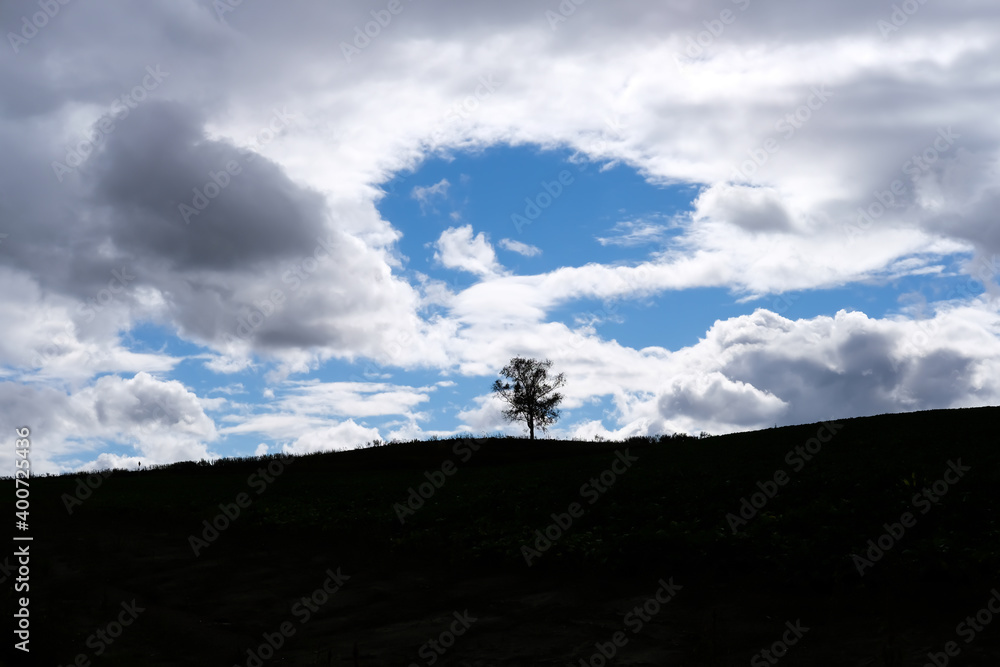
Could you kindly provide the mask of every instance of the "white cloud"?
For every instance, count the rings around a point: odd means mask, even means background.
[[[411,197],[420,203],[421,212],[425,214],[427,207],[432,207],[432,203],[435,198],[446,199],[451,184],[446,178],[430,186],[417,186],[412,189],[411,193]]]
[[[215,440],[217,436],[214,423],[204,412],[203,401],[176,380],[160,381],[143,371],[128,380],[115,376],[103,376],[92,385],[75,394],[72,399],[81,411],[85,411],[94,428],[94,433],[115,437],[125,435],[131,438],[138,449],[155,462],[183,460],[195,453],[206,455],[203,443]]]
[[[246,394],[247,390],[242,383],[233,383],[228,385],[213,388],[209,393],[219,392],[220,393],[224,393],[231,396],[238,394]]]
[[[381,437],[378,429],[358,424],[353,418],[402,416],[418,430],[417,422],[426,419],[426,415],[413,409],[428,400],[430,393],[438,387],[413,387],[373,382],[342,382],[286,381],[276,391],[272,390],[270,403],[244,415],[230,415],[224,419],[229,424],[219,431],[224,435],[257,434],[279,444],[285,452],[300,453],[346,449]]]
[[[541,254],[541,249],[535,246],[518,241],[506,238],[500,240],[499,245],[503,248],[526,257],[533,257]]]
[[[668,232],[674,225],[662,222],[655,219],[641,218],[640,219],[621,221],[615,224],[611,231],[613,235],[605,237],[596,237],[597,241],[603,246],[611,245],[625,247],[632,247],[646,245],[660,245],[666,241]]]
[[[297,438],[293,443],[284,445],[281,450],[287,454],[302,455],[316,452],[335,451],[354,448],[358,445],[381,439],[378,429],[359,426],[352,418],[323,429],[318,429],[310,431]]]
[[[0,308],[5,314],[0,342],[0,364],[16,368],[25,381],[65,382],[73,386],[82,386],[97,373],[135,373],[139,371],[164,372],[172,370],[181,359],[164,354],[132,352],[122,345],[118,332],[129,321],[127,310],[120,301],[110,301],[104,306],[75,303],[72,299],[45,291],[34,278],[20,271],[13,271],[0,266],[0,281],[6,288],[0,292]]]
[[[648,428],[642,423],[632,423],[615,430],[607,429],[600,420],[590,420],[575,425],[563,433],[561,431],[559,437],[581,440],[595,440],[599,438],[605,440],[623,440],[633,436],[647,435]]]
[[[402,414],[409,414],[413,408],[429,399],[429,393],[433,388],[418,388],[381,383],[345,382],[320,383],[315,382],[293,382],[284,397],[276,403],[276,409],[302,414],[367,417]]]
[[[436,244],[434,258],[445,267],[466,271],[482,277],[492,277],[500,274],[503,270],[497,259],[495,252],[483,232],[474,236],[471,224],[465,226],[448,228],[441,234]]]
[[[139,460],[153,464],[216,457],[207,447],[219,437],[213,420],[205,414],[206,402],[175,380],[160,380],[142,371],[129,379],[114,375],[104,375],[89,385],[70,393],[56,387],[34,384],[0,383],[0,412],[17,416],[20,425],[27,425],[40,438],[43,433],[45,447],[36,447],[32,452],[33,471],[52,472],[113,465],[132,466]],[[111,447],[135,451],[128,455],[107,451]],[[0,461],[12,464],[12,454],[0,453]],[[89,460],[83,458],[95,453],[97,457]]]
[[[508,423],[501,412],[504,408],[502,401],[492,394],[488,394],[474,398],[474,406],[459,411],[456,417],[459,422],[458,431],[470,433],[474,435],[491,434],[499,432],[514,435],[520,434],[525,431],[523,425]]]
[[[231,355],[207,355],[208,360],[203,363],[207,369],[219,374],[233,374],[241,372],[250,368],[254,365],[248,350],[239,355],[235,354]]]

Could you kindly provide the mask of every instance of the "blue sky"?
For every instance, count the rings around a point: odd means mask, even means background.
[[[981,71],[1000,53],[996,9],[925,4],[900,30],[883,31],[884,8],[863,2],[775,7],[745,2],[588,4],[553,24],[545,8],[529,2],[408,5],[372,43],[347,58],[339,43],[370,18],[361,5],[304,3],[293,8],[245,3],[220,20],[209,2],[190,0],[116,9],[74,3],[26,41],[12,41],[0,60],[0,82],[25,94],[0,107],[0,222],[0,416],[39,433],[38,472],[157,463],[278,451],[309,452],[352,447],[370,440],[523,431],[504,421],[488,387],[511,356],[548,357],[567,378],[563,416],[549,435],[582,439],[676,432],[725,432],[877,413],[1000,403],[999,226],[1000,138]],[[20,0],[9,6],[9,25],[37,10]],[[735,17],[716,35],[703,29],[726,8]]]

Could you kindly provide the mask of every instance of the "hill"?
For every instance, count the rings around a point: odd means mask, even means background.
[[[569,664],[678,665],[773,664],[780,657],[784,665],[895,665],[928,663],[928,653],[956,664],[998,664],[1000,624],[983,623],[1000,580],[1000,486],[999,407],[876,416],[705,438],[637,438],[623,443],[479,438],[404,443],[285,459],[277,456],[172,465],[147,471],[32,478],[32,657],[57,664],[148,665],[438,664],[473,665]],[[3,480],[10,499],[14,483]]]

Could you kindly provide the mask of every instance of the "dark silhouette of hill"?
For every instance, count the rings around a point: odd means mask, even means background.
[[[431,664],[481,665],[578,664],[613,648],[614,664],[744,665],[784,638],[797,621],[810,629],[786,648],[783,665],[922,665],[953,640],[961,653],[948,664],[999,664],[1000,615],[967,638],[956,626],[985,607],[1000,583],[1000,407],[875,416],[711,437],[635,438],[622,443],[537,440],[498,437],[409,442],[284,459],[278,456],[185,463],[106,475],[64,475],[31,479],[33,658],[69,665],[80,653],[97,665],[252,664],[269,637],[284,637],[265,664]],[[111,644],[89,638],[116,619],[131,601],[145,610]],[[672,582],[679,586],[669,602],[650,604],[657,612],[628,616]],[[441,639],[456,622],[462,633]],[[476,622],[454,620],[466,610]]]

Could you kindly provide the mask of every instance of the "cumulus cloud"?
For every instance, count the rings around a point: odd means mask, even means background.
[[[97,373],[135,373],[139,371],[164,372],[172,370],[180,360],[167,354],[151,352],[133,352],[124,345],[118,332],[129,322],[128,310],[118,296],[105,287],[83,301],[45,290],[34,277],[25,273],[0,266],[0,280],[7,288],[0,293],[0,308],[6,314],[0,339],[0,364],[17,371],[11,373],[27,381],[61,382],[74,387],[84,386]]]
[[[115,375],[104,375],[88,386],[71,393],[49,386],[0,383],[0,402],[6,414],[16,415],[20,425],[27,425],[37,434],[44,434],[45,446],[33,450],[33,466],[40,471],[66,470],[67,466],[93,468],[115,466],[133,466],[139,460],[153,464],[216,457],[207,447],[219,437],[214,422],[205,412],[207,403],[176,380],[160,380],[145,372],[140,372],[128,379]],[[104,452],[89,461],[83,457],[113,442],[129,454]]]
[[[355,423],[353,418],[324,429],[314,430],[300,436],[293,443],[282,446],[282,451],[287,454],[299,455],[320,452],[350,449],[362,444],[382,439],[376,428],[366,428]]]
[[[497,259],[495,252],[483,231],[474,236],[471,224],[465,226],[448,228],[441,234],[435,245],[434,259],[446,267],[466,271],[482,277],[493,277],[504,271]]]
[[[456,416],[460,424],[457,430],[474,434],[484,434],[505,433],[513,435],[522,433],[524,428],[517,424],[508,422],[504,417],[502,413],[504,406],[501,400],[491,394],[474,398],[474,405],[460,411]]]
[[[704,191],[695,202],[695,219],[716,220],[727,222],[748,231],[789,231],[792,226],[791,216],[784,208],[781,199],[773,188],[752,187],[723,184],[716,184]]]
[[[622,423],[644,421],[652,431],[718,432],[765,426],[773,422],[802,423],[842,417],[947,407],[994,404],[1000,400],[1000,383],[993,376],[1000,357],[1000,319],[972,306],[945,309],[926,319],[872,319],[862,313],[842,311],[833,316],[791,321],[762,308],[749,315],[717,322],[700,343],[665,357],[660,367],[673,376],[644,400],[639,394],[618,402]]]
[[[734,426],[755,425],[782,414],[788,406],[780,399],[745,382],[734,381],[717,371],[708,373],[672,379],[668,387],[662,390],[658,399],[658,409],[665,418],[681,413],[691,420],[719,422]]]

